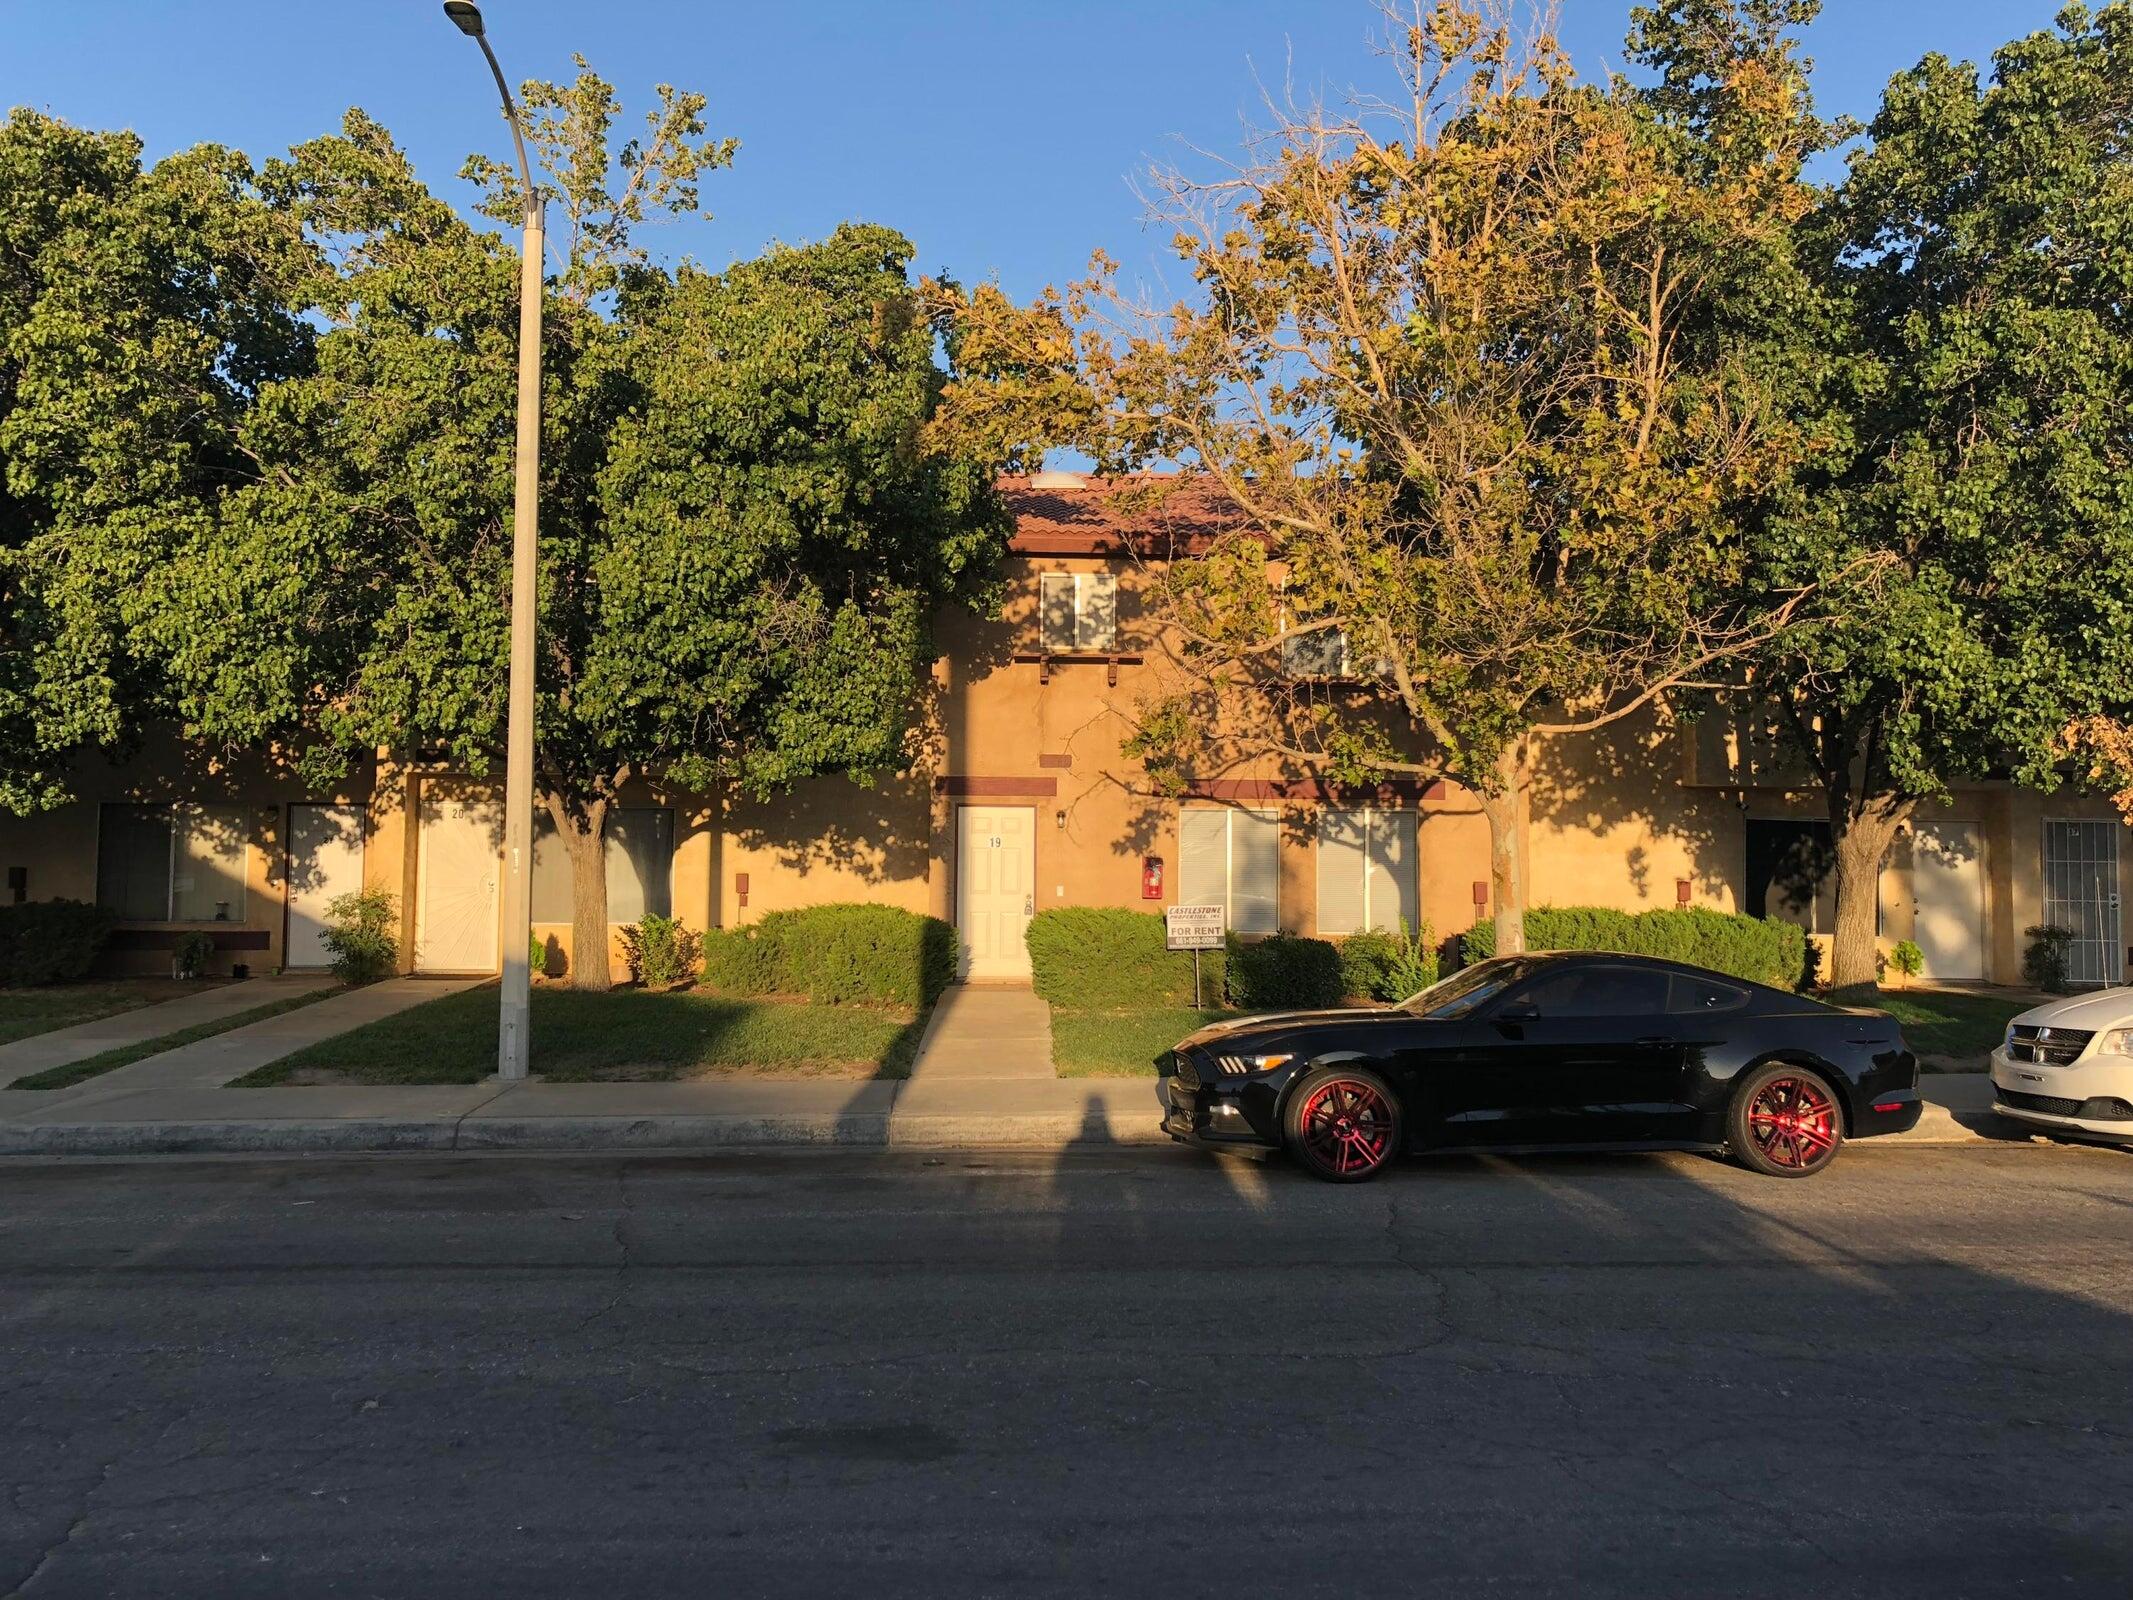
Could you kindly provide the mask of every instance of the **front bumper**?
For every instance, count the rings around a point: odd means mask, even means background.
[[[1190,1070],[1182,1075],[1174,1071],[1163,1080],[1165,1109],[1161,1130],[1177,1141],[1217,1147],[1278,1147],[1281,1143],[1278,1090],[1264,1078],[1222,1079],[1196,1083]]]
[[[2084,1057],[2064,1066],[2008,1059],[2004,1046],[1991,1052],[1991,1078],[1995,1088],[1995,1110],[2003,1117],[2085,1138],[2133,1141],[2133,1059],[2116,1055]]]

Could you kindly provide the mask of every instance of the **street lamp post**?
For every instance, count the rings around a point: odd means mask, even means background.
[[[517,150],[524,196],[515,467],[506,771],[505,872],[502,905],[502,951],[498,1075],[503,1080],[523,1080],[529,1073],[530,993],[530,883],[532,811],[535,616],[537,600],[536,545],[540,432],[541,338],[544,254],[542,209],[528,161],[517,107],[486,34],[479,7],[466,0],[447,0],[443,8],[452,23],[479,44],[495,78]]]

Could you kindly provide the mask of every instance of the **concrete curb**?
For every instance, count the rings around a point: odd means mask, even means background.
[[[544,1117],[472,1116],[461,1122],[451,1148],[461,1150],[595,1151],[608,1150],[737,1148],[795,1146],[885,1147],[891,1140],[888,1116],[877,1114],[824,1115],[736,1115],[609,1117]]]
[[[217,1153],[334,1153],[451,1151],[454,1147],[454,1124],[450,1121],[338,1121],[110,1122],[0,1124],[0,1155],[119,1155]]]
[[[518,1151],[572,1152],[802,1147],[939,1149],[1009,1147],[1052,1149],[1164,1145],[1170,1142],[1157,1127],[1092,1130],[1081,1117],[979,1115],[896,1118],[865,1114],[846,1116],[478,1117],[411,1122],[383,1120],[212,1122],[91,1122],[0,1125],[0,1156]]]
[[[483,1151],[574,1152],[791,1148],[900,1149],[1018,1148],[1056,1150],[1163,1146],[1170,1142],[1155,1124],[1093,1128],[1081,1117],[1062,1115],[925,1115],[904,1117],[862,1114],[839,1116],[793,1116],[479,1117],[406,1120],[382,1119],[0,1123],[0,1156],[362,1153]],[[1863,1148],[2018,1148],[2033,1141],[2011,1125],[2005,1135],[1938,1130],[1861,1142]]]

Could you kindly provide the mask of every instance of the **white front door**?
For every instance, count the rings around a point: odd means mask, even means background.
[[[957,864],[959,976],[980,979],[1026,979],[1032,974],[1025,934],[1034,909],[1034,809],[1026,807],[963,807],[959,812]]]
[[[415,966],[417,971],[444,973],[488,973],[498,970],[498,892],[503,824],[502,806],[498,803],[423,795],[419,834]]]
[[[1984,902],[1980,828],[1974,823],[1923,820],[1915,826],[1912,849],[1915,912],[1914,939],[1923,954],[1923,976],[1938,981],[1978,981],[1984,977]]]
[[[332,958],[322,938],[328,923],[327,907],[335,898],[362,890],[364,809],[349,805],[291,805],[288,856],[287,938],[283,965],[295,969],[328,967]]]

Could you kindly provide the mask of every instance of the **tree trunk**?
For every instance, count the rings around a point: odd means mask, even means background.
[[[572,989],[605,992],[614,987],[610,962],[604,831],[607,802],[595,801],[581,811],[551,795],[548,807],[570,860],[572,881],[572,936],[567,978]]]
[[[1829,983],[1836,991],[1877,984],[1877,915],[1879,874],[1897,831],[1911,807],[1884,795],[1865,799],[1857,809],[1833,805],[1831,819],[1836,905]]]
[[[1490,831],[1490,882],[1495,924],[1495,951],[1498,956],[1523,953],[1526,948],[1523,921],[1525,906],[1525,824],[1529,799],[1530,771],[1525,741],[1520,739],[1507,747],[1496,763],[1495,783],[1478,798]]]

